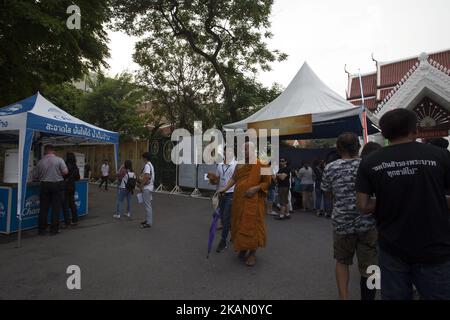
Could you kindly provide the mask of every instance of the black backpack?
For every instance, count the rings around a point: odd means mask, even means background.
[[[128,191],[129,192],[133,193],[136,187],[137,183],[137,179],[134,177],[129,177],[129,175],[127,172],[127,177],[128,177],[127,181],[125,185],[125,187]]]

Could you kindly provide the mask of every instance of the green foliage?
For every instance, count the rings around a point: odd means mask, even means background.
[[[64,83],[62,84],[53,85],[49,86],[45,86],[42,91],[43,96],[62,109],[72,115],[78,117],[79,112],[78,107],[83,95],[83,91],[77,88],[70,83]]]
[[[220,85],[217,81],[211,68],[198,55],[193,55],[188,46],[172,41],[151,41],[144,39],[136,44],[136,50],[133,56],[135,62],[141,66],[138,76],[141,82],[150,89],[152,100],[152,107],[150,115],[152,125],[157,125],[168,122],[180,128],[193,129],[193,121],[203,121],[205,125],[212,125],[211,120],[213,119],[212,112],[219,104],[217,100],[220,95]]]
[[[181,47],[187,46],[191,52],[201,58],[202,64],[206,64],[210,67],[205,69],[206,73],[214,72],[215,77],[220,81],[225,107],[230,117],[229,122],[239,120],[238,104],[236,100],[238,88],[235,79],[236,75],[245,75],[256,74],[258,69],[269,70],[271,62],[285,60],[286,55],[268,48],[265,40],[272,36],[268,30],[270,26],[269,19],[273,0],[224,0],[220,1],[212,0],[157,0],[153,1],[137,0],[111,0],[115,9],[114,13],[117,20],[115,25],[117,29],[124,30],[130,34],[144,38],[146,43],[156,43],[163,48],[167,43],[179,41]]]
[[[152,101],[152,109],[151,116],[153,124],[157,125],[164,122],[173,124],[177,127],[192,130],[194,121],[202,121],[205,128],[210,128],[214,126],[220,128],[225,124],[230,122],[230,118],[226,108],[221,101],[222,84],[209,64],[204,61],[200,56],[193,54],[188,45],[172,41],[151,41],[145,39],[137,43],[134,61],[140,65],[139,78],[151,91]],[[282,91],[279,85],[275,85],[271,88],[267,88],[252,78],[246,77],[242,74],[233,75],[232,83],[235,88],[235,101],[240,118],[245,118],[275,99]]]
[[[137,108],[146,99],[146,91],[140,86],[134,83],[131,75],[125,73],[113,78],[108,78],[102,75],[99,76],[96,82],[92,84],[93,91],[84,95],[79,105],[79,116],[84,120],[99,127],[109,130],[119,132],[122,139],[128,139],[134,137],[145,137],[149,134],[145,125],[147,119],[140,115]]]
[[[110,18],[109,0],[77,0],[76,4],[81,8],[81,30],[69,30],[65,24],[69,16],[66,11],[69,6],[75,3],[70,0],[47,0],[43,1],[27,0],[2,0],[0,4],[0,107],[32,95],[47,85],[59,84],[79,78],[90,69],[95,69],[106,65],[105,60],[108,56],[107,37],[104,25]]]
[[[242,75],[235,78],[236,84],[235,102],[239,107],[238,111],[241,119],[246,118],[253,114],[277,98],[283,91],[281,85],[275,83],[269,88],[265,87],[255,79],[246,77]]]

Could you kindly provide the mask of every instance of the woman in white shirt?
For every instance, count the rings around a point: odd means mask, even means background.
[[[309,163],[305,161],[302,165],[302,167],[299,171],[297,176],[301,180],[300,185],[300,189],[302,193],[303,207],[303,211],[309,211],[313,209],[313,196],[315,176],[313,169],[310,167]]]
[[[119,219],[121,218],[121,213],[123,212],[123,208],[126,197],[127,200],[127,211],[123,214],[129,218],[131,217],[131,196],[133,192],[136,185],[136,176],[132,168],[132,163],[130,160],[126,160],[124,164],[125,173],[119,185],[118,204],[118,212],[112,217]]]

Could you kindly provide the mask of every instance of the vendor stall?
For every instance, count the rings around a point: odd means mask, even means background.
[[[119,137],[118,133],[104,130],[74,117],[56,106],[38,93],[33,96],[13,104],[0,110],[0,144],[4,144],[10,147],[16,145],[16,168],[6,168],[3,181],[0,185],[0,233],[8,233],[19,231],[19,240],[21,228],[28,229],[37,227],[37,217],[39,213],[39,184],[33,183],[30,178],[33,162],[40,158],[42,147],[47,144],[60,145],[74,145],[113,144],[115,149],[116,169],[118,161],[118,147]],[[85,215],[88,211],[88,180],[80,180],[76,186],[76,199],[79,215]],[[10,154],[14,156],[14,148]]]

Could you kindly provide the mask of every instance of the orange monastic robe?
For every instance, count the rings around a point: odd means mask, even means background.
[[[234,174],[235,188],[233,198],[231,222],[231,235],[235,251],[255,250],[259,247],[265,247],[266,243],[265,208],[265,201],[271,180],[271,176],[262,176],[260,172],[262,165],[260,163],[252,165],[249,164],[237,166]],[[260,185],[262,189],[251,198],[244,197],[246,192],[249,188]]]

